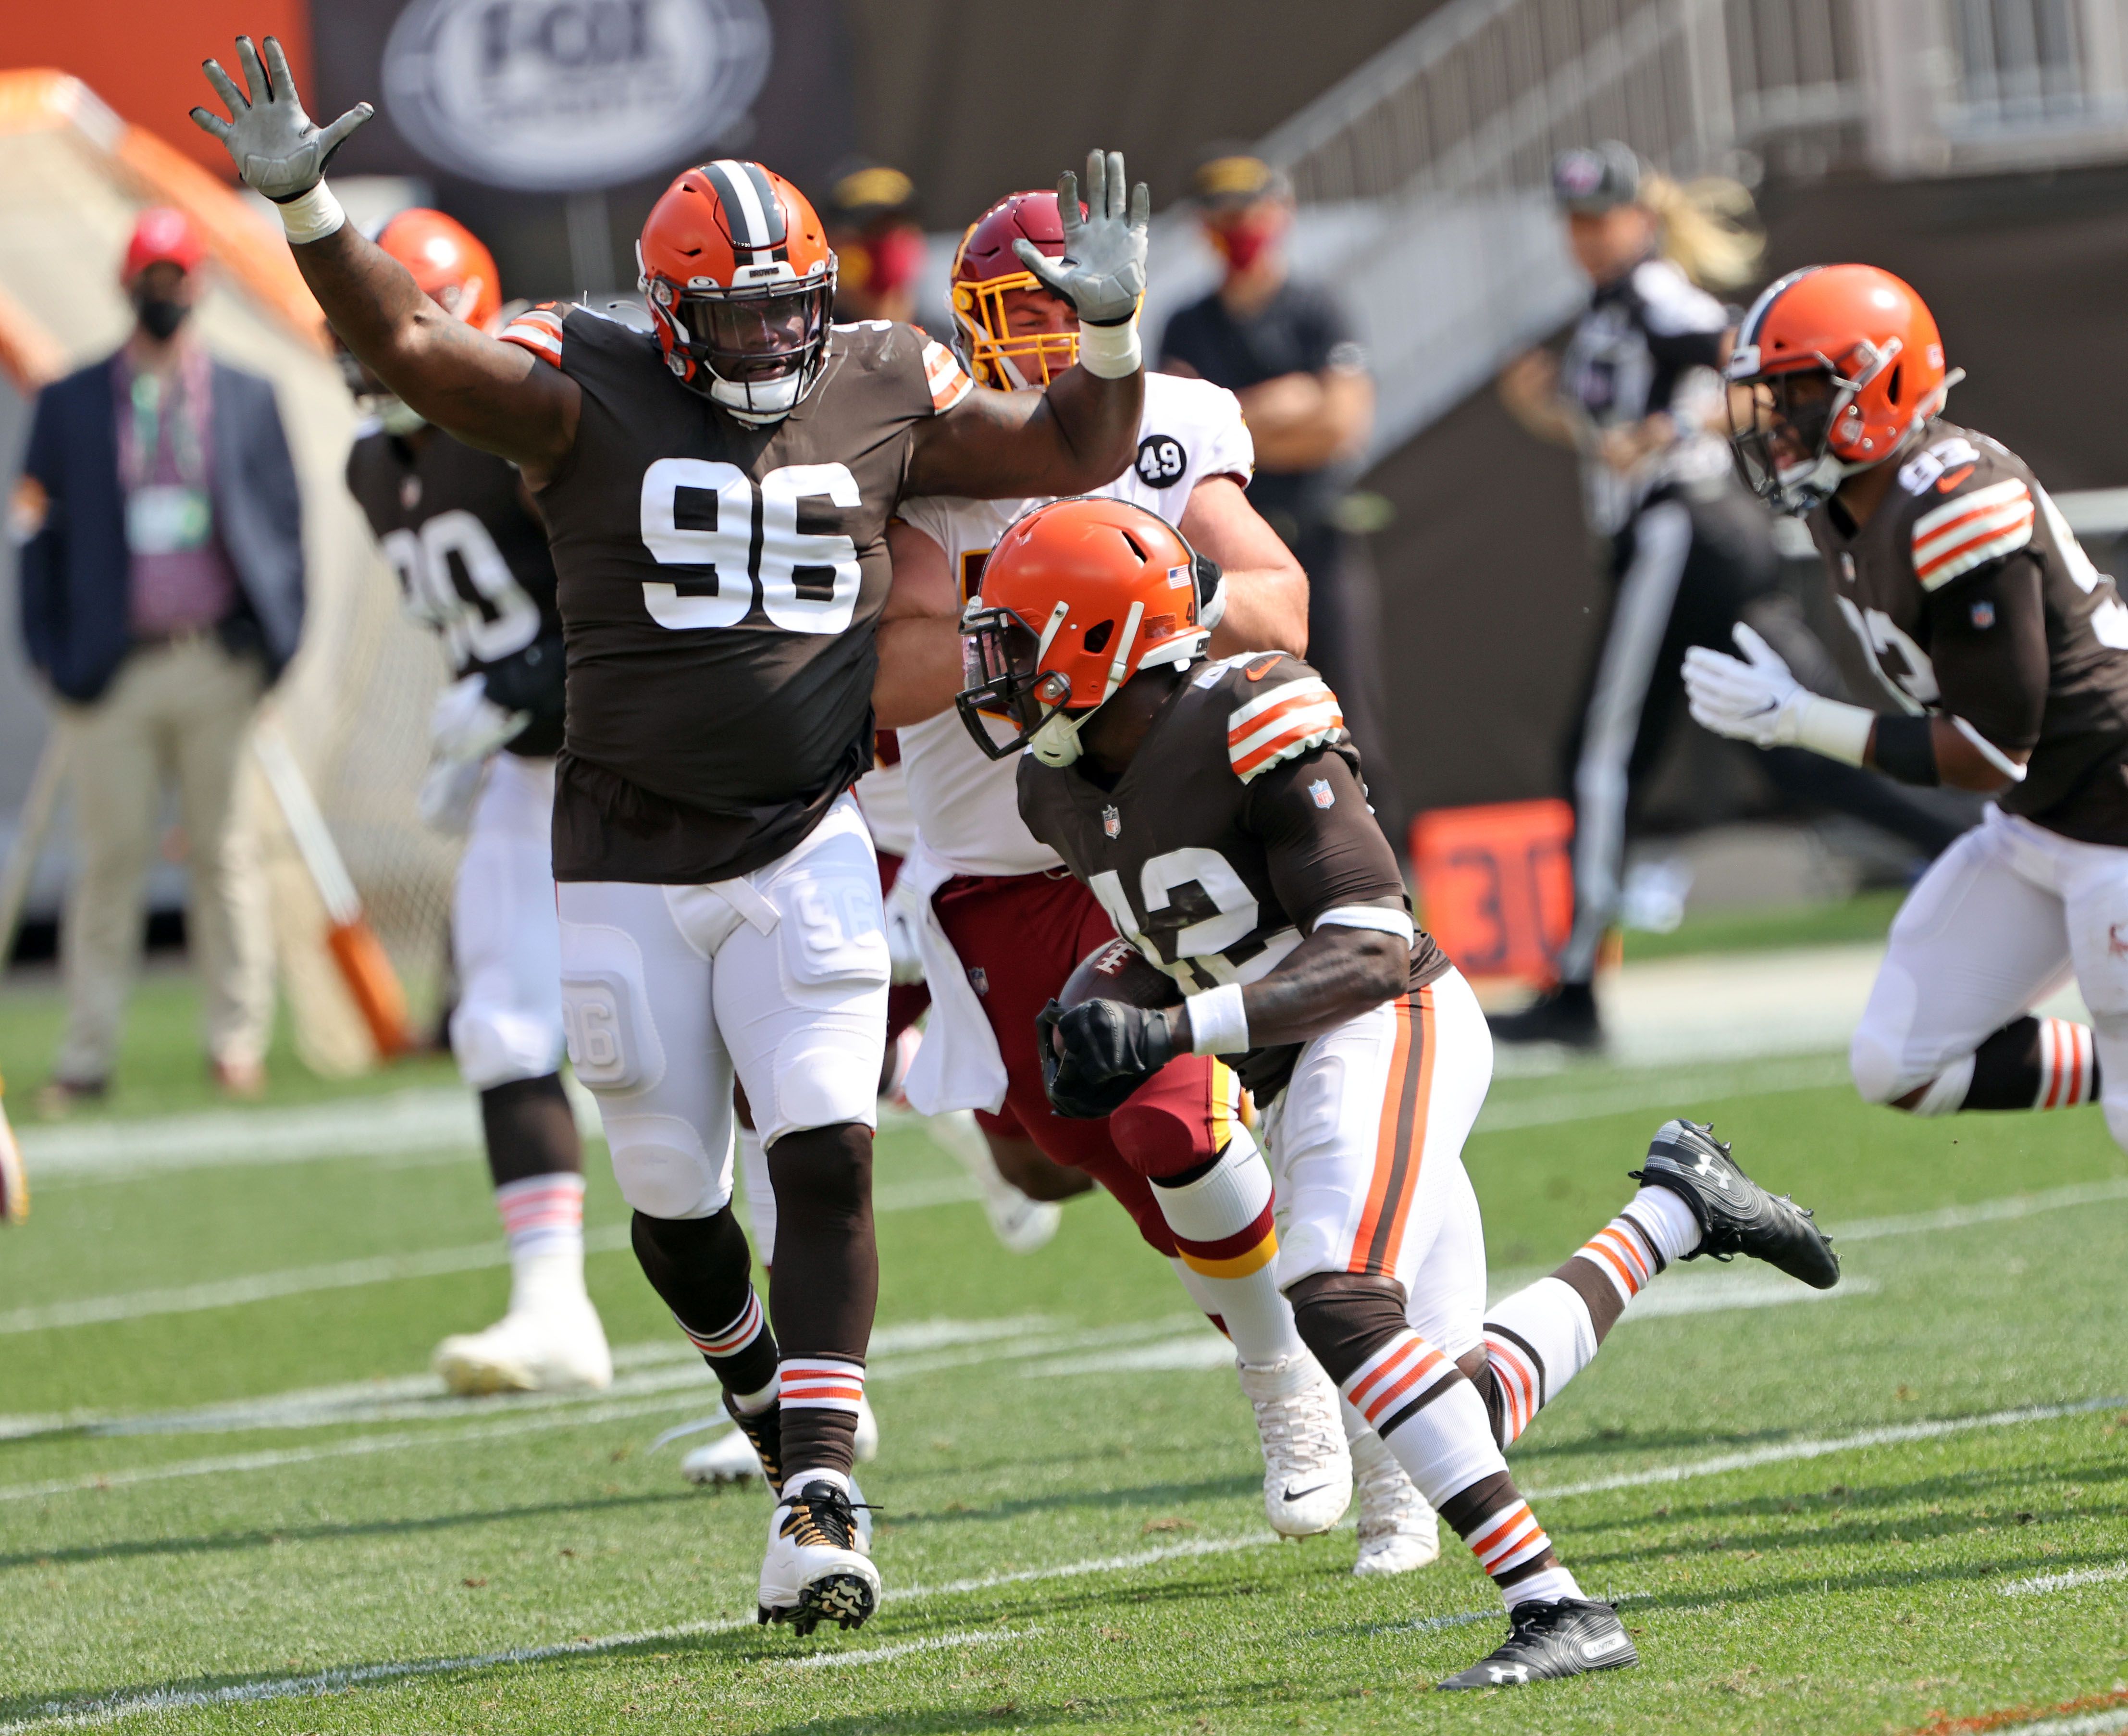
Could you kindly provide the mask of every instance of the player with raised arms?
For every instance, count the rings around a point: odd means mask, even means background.
[[[400,264],[350,226],[322,177],[331,153],[372,112],[361,104],[321,130],[305,114],[279,45],[237,40],[245,91],[211,60],[204,69],[230,118],[195,108],[192,118],[226,145],[245,183],[278,205],[301,272],[344,343],[403,404],[438,428],[518,464],[549,527],[565,639],[568,708],[553,818],[564,1005],[572,1063],[596,1096],[643,1270],[710,1363],[780,1493],[758,1587],[760,1619],[857,1626],[876,1608],[881,1586],[851,1505],[852,1443],[878,1284],[870,1169],[890,963],[872,849],[848,789],[872,759],[875,625],[890,583],[886,523],[905,494],[1019,497],[1100,487],[1130,462],[1142,394],[1135,312],[1143,288],[1148,194],[1128,191],[1119,155],[1090,157],[1084,218],[1075,176],[1059,185],[1073,218],[1063,259],[1028,261],[1082,318],[1080,361],[1039,394],[977,388],[945,348],[904,324],[830,325],[836,264],[815,212],[791,185],[758,164],[724,159],[685,171],[654,204],[639,245],[653,336],[578,307],[532,311],[495,339],[441,310]],[[762,1134],[781,1210],[767,1321],[753,1294],[748,1244],[729,1206],[734,1075]]]
[[[1172,980],[1158,996],[1117,986],[1048,1007],[1041,1017],[1051,1099],[1068,1114],[1156,1075],[1179,1054],[1218,1055],[1253,1091],[1278,1197],[1277,1283],[1290,1300],[1300,1337],[1442,1517],[1465,1539],[1505,1596],[1512,1626],[1504,1644],[1442,1686],[1491,1686],[1630,1665],[1637,1654],[1611,1605],[1586,1598],[1517,1489],[1502,1451],[1589,1361],[1635,1296],[1673,1260],[1749,1253],[1822,1289],[1837,1282],[1837,1260],[1807,1212],[1761,1190],[1704,1128],[1673,1120],[1655,1136],[1633,1199],[1556,1272],[1486,1309],[1483,1225],[1460,1152],[1490,1082],[1491,1043],[1475,995],[1430,937],[1414,926],[1394,855],[1373,817],[1335,697],[1304,662],[1275,651],[1208,662],[1190,544],[1154,513],[1121,501],[1077,498],[1038,508],[1009,528],[984,567],[982,595],[962,623],[971,682],[957,702],[978,745],[1015,753],[1022,816],[1100,901],[1124,939]],[[988,725],[997,716],[1013,725],[1001,744]]]
[[[558,1071],[564,1044],[550,839],[554,760],[563,733],[563,662],[554,572],[543,526],[513,465],[434,428],[344,351],[350,385],[366,415],[347,459],[347,483],[400,580],[409,612],[439,635],[454,674],[432,716],[430,768],[420,801],[425,821],[466,839],[453,899],[451,938],[458,997],[449,1029],[460,1074],[479,1096],[487,1160],[512,1258],[511,1298],[504,1318],[481,1332],[451,1335],[437,1348],[435,1366],[454,1392],[605,1387],[612,1376],[608,1344],[583,1282],[582,1144]],[[470,231],[443,212],[415,207],[396,214],[378,231],[377,242],[444,312],[484,332],[495,329],[503,306],[492,254]]]
[[[1683,666],[1693,717],[1715,733],[1767,747],[1796,745],[1914,784],[1977,790],[1997,799],[1927,870],[1903,904],[1850,1049],[1850,1072],[1864,1098],[1927,1116],[1971,1110],[2046,1110],[2100,1101],[2115,1141],[2128,1149],[2128,611],[2024,461],[1995,440],[1945,418],[1945,397],[1963,372],[1949,370],[1936,321],[1910,285],[1872,265],[1810,267],[1776,281],[1747,312],[1729,364],[1733,445],[1747,479],[1777,511],[1805,517],[1840,613],[1855,632],[1893,711],[1887,715],[1808,692],[1748,627],[1736,630],[1741,658],[1694,647]],[[2093,1018],[2090,1026],[2031,1011],[2073,974]]]
[[[1335,1390],[1296,1334],[1290,1306],[1275,1283],[1271,1176],[1237,1108],[1241,1087],[1233,1071],[1211,1057],[1180,1056],[1099,1116],[1060,1116],[1046,1099],[1033,1020],[1086,955],[1115,933],[1107,912],[1019,818],[1012,759],[991,759],[971,740],[953,710],[962,679],[959,616],[981,596],[983,562],[1009,523],[1040,502],[927,497],[905,502],[888,534],[895,573],[881,626],[882,659],[874,705],[895,726],[919,841],[891,904],[906,910],[935,996],[931,1020],[905,1089],[925,1113],[972,1109],[1005,1176],[1041,1182],[1052,1163],[1095,1177],[1129,1210],[1146,1240],[1233,1341],[1265,1453],[1265,1505],[1272,1528],[1290,1536],[1327,1531],[1347,1510],[1358,1470],[1361,1572],[1406,1572],[1438,1553],[1433,1516],[1387,1454],[1352,1463]],[[1234,394],[1198,379],[1148,374],[1133,464],[1099,492],[1175,516],[1204,560],[1190,573],[1219,649],[1306,647],[1307,581],[1297,562],[1243,493],[1253,469],[1253,447]],[[1038,387],[1075,365],[1081,338],[1077,315],[1019,259],[1015,241],[1061,257],[1065,234],[1055,193],[1029,190],[1004,197],[971,224],[957,250],[949,288],[961,356],[977,379],[1003,388]]]

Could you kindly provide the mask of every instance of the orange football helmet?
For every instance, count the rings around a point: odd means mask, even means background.
[[[970,601],[962,619],[965,687],[955,702],[965,725],[987,756],[997,760],[1029,747],[1046,764],[1068,765],[1079,756],[1078,732],[1100,706],[1142,668],[1188,663],[1203,654],[1210,632],[1201,619],[1201,602],[1218,588],[1218,565],[1196,553],[1177,530],[1152,511],[1109,497],[1075,497],[1036,507],[1009,526],[982,567],[980,596]],[[986,715],[1003,719],[1017,730],[1011,740],[998,743],[982,721]]]
[[[439,211],[416,207],[401,211],[387,221],[375,237],[378,246],[407,269],[422,291],[449,312],[478,329],[487,330],[493,324],[501,308],[498,273],[492,254],[483,244],[460,223]]]
[[[1948,391],[1964,374],[1946,370],[1939,328],[1926,304],[1907,283],[1874,266],[1850,264],[1807,268],[1784,276],[1763,292],[1745,317],[1727,365],[1731,440],[1745,480],[1777,511],[1800,515],[1825,501],[1847,477],[1898,456],[1942,407]]]
[[[1050,258],[1062,257],[1065,245],[1057,198],[1053,190],[1010,193],[990,208],[967,229],[955,254],[951,276],[951,308],[969,372],[981,383],[1003,390],[1043,386],[1076,363],[1079,343],[1076,311],[1069,330],[1013,334],[1004,299],[1009,292],[1029,290],[1053,295],[1016,257],[1012,243],[1024,238]]]
[[[815,209],[796,186],[756,162],[720,159],[686,170],[673,181],[650,212],[638,245],[639,279],[668,368],[676,378],[752,426],[779,421],[807,394],[824,363],[837,264]]]

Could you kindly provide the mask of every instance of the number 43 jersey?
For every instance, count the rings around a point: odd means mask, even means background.
[[[547,660],[552,659],[553,704],[541,708],[508,749],[523,755],[553,755],[561,744],[560,650],[555,573],[543,525],[528,504],[519,471],[505,459],[468,446],[436,429],[404,440],[373,427],[359,434],[346,464],[346,481],[400,580],[409,611],[439,634],[455,676],[487,672],[513,661],[539,665],[515,672],[520,687],[544,688]]]
[[[1019,807],[1028,825],[1097,897],[1121,935],[1190,992],[1262,979],[1320,925],[1342,925],[1394,933],[1410,944],[1409,988],[1423,987],[1446,972],[1450,962],[1430,936],[1414,927],[1396,858],[1366,804],[1358,762],[1333,693],[1308,664],[1284,653],[1248,654],[1184,671],[1130,764],[1110,787],[1085,761],[1057,769],[1025,754],[1018,763]],[[1261,1102],[1282,1087],[1295,1050],[1290,1047],[1232,1058]]]
[[[971,384],[947,350],[912,327],[881,321],[834,327],[821,378],[783,421],[750,429],[669,376],[653,338],[585,309],[534,309],[502,333],[575,379],[582,392],[575,444],[538,499],[549,532],[568,649],[568,727],[557,775],[553,862],[557,879],[698,885],[762,868],[798,844],[871,763],[875,630],[891,578],[884,530],[903,489],[918,425],[961,402]]]
[[[2013,763],[2002,750],[2030,750],[2025,776],[1997,797],[2002,808],[2077,840],[2128,846],[2128,615],[2112,581],[2097,572],[2034,474],[2015,454],[1987,437],[1938,419],[1927,427],[1921,447],[1900,466],[1888,496],[1859,530],[1836,499],[1812,513],[1808,528],[1827,563],[1835,603],[1856,636],[1883,692],[1904,713],[1947,715],[2007,773]]]

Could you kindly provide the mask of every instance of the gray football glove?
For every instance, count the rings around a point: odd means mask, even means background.
[[[1062,259],[1052,259],[1024,239],[1014,242],[1016,256],[1047,288],[1073,302],[1083,324],[1121,326],[1132,319],[1145,288],[1150,203],[1148,188],[1142,181],[1128,193],[1123,159],[1120,153],[1089,153],[1086,176],[1086,216],[1081,216],[1078,177],[1067,171],[1059,179],[1057,191],[1065,250]]]
[[[204,107],[189,112],[196,124],[225,144],[246,185],[275,203],[287,203],[310,191],[322,178],[327,162],[346,138],[374,114],[371,103],[361,102],[321,131],[303,110],[284,51],[275,37],[268,36],[264,41],[264,62],[249,36],[236,38],[236,47],[249,93],[248,100],[215,59],[202,63],[205,74],[233,117],[226,121]]]

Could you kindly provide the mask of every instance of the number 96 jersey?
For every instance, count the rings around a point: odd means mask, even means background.
[[[510,744],[510,751],[534,757],[553,754],[562,742],[556,579],[543,525],[530,507],[517,469],[503,459],[472,448],[433,428],[411,442],[373,428],[359,433],[349,456],[345,479],[401,582],[409,611],[439,634],[455,676],[484,672],[514,659],[553,658],[555,702]]]
[[[582,392],[575,443],[538,498],[549,530],[567,640],[568,716],[555,792],[554,868],[557,880],[691,885],[737,878],[793,849],[871,763],[874,631],[891,578],[884,530],[901,492],[918,425],[961,402],[971,384],[948,351],[911,327],[881,321],[834,327],[819,380],[784,421],[750,429],[669,376],[652,338],[583,308],[532,310],[501,334],[572,378]]]
[[[1345,925],[1396,934],[1411,944],[1411,989],[1431,983],[1450,968],[1446,955],[1413,922],[1396,859],[1370,808],[1335,696],[1308,664],[1284,653],[1248,654],[1185,671],[1122,778],[1108,786],[1084,759],[1068,768],[1047,768],[1029,754],[1019,759],[1019,805],[1028,825],[1097,897],[1121,935],[1190,992],[1265,977],[1318,925]],[[1296,1049],[1285,1047],[1233,1059],[1260,1102],[1283,1085]]]

